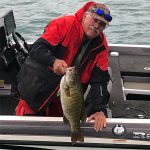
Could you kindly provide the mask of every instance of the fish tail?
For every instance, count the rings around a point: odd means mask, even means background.
[[[71,133],[71,139],[72,143],[76,143],[77,141],[82,142],[84,142],[84,137],[81,132],[73,132],[75,133]]]

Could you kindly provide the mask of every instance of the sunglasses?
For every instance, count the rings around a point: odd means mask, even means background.
[[[97,22],[99,25],[100,26],[106,28],[106,23],[100,20],[96,19],[92,16],[90,14],[90,17],[95,21],[93,22]]]
[[[96,9],[92,11],[95,12],[97,15],[105,17],[103,18],[109,22],[111,22],[112,18],[110,14],[105,14],[105,12],[101,9]]]

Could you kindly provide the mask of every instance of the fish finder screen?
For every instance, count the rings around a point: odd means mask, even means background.
[[[4,22],[3,24],[4,20],[3,18],[0,18],[0,55],[2,53],[5,48],[7,44],[6,34],[4,26]]]
[[[8,12],[4,17],[4,24],[7,36],[8,36],[12,33],[13,33],[16,28],[16,26],[14,18],[13,11],[12,10]]]
[[[2,54],[2,53],[6,47],[7,45],[7,39],[8,39],[7,37],[12,33],[13,33],[16,27],[15,21],[14,18],[13,12],[11,9],[10,11],[6,13],[6,14],[1,17],[0,18],[0,54]]]

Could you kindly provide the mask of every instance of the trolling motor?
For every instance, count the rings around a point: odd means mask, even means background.
[[[17,32],[15,31],[16,27],[15,21],[13,13],[13,11],[11,10],[4,15],[0,18],[0,70],[5,70],[10,69],[10,65],[11,67],[13,63],[15,65],[18,71],[20,70],[21,66],[24,62],[26,58],[28,55],[29,47],[27,43],[23,37]]]

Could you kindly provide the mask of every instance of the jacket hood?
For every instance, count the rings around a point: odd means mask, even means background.
[[[96,2],[91,1],[89,2],[88,2],[81,8],[75,13],[76,19],[81,22],[82,20],[83,14],[88,10],[90,6],[94,4]]]

